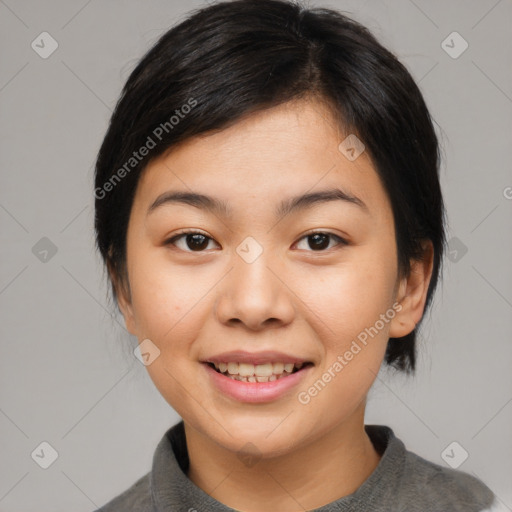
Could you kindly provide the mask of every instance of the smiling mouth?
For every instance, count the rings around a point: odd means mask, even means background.
[[[256,365],[245,363],[238,363],[234,362],[224,363],[215,363],[207,362],[208,365],[218,373],[237,381],[254,383],[271,382],[284,378],[305,368],[314,364],[309,362],[303,363],[268,363]]]

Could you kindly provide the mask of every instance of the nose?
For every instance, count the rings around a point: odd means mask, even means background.
[[[248,329],[256,331],[271,327],[279,327],[289,324],[293,320],[295,313],[293,302],[294,295],[283,271],[282,267],[275,259],[267,257],[266,252],[265,251],[254,261],[248,262],[234,253],[233,268],[219,284],[218,295],[215,304],[215,313],[218,320],[227,325],[241,324]]]

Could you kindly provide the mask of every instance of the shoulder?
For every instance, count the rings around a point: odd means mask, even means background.
[[[153,455],[151,470],[134,482],[130,487],[94,512],[153,512],[157,510],[174,510],[181,499],[180,490],[187,494],[187,486],[188,480],[185,473],[187,468],[188,458],[184,428],[182,421],[167,430],[158,444]]]
[[[472,512],[500,512],[499,503],[490,489],[480,480],[474,476],[458,469],[452,469],[430,461],[406,449],[404,443],[396,436],[390,427],[379,425],[365,425],[366,429],[375,447],[382,457],[378,467],[358,492],[362,496],[371,495],[370,501],[380,503],[380,510],[391,510],[395,512]]]
[[[425,510],[424,506],[430,511],[471,512],[480,512],[498,510],[492,508],[495,504],[495,497],[491,490],[479,479],[463,471],[445,467],[429,461],[410,451],[406,450],[402,476],[402,489],[401,498],[403,510],[410,510],[410,502],[419,504],[418,510]]]
[[[152,512],[151,494],[150,487],[150,478],[151,472],[150,472],[140,478],[131,486],[123,492],[95,511],[96,512],[124,512],[134,510],[138,512]]]

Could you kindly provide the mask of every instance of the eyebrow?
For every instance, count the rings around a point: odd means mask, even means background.
[[[358,206],[362,210],[369,214],[368,206],[359,198],[338,188],[334,188],[305,194],[283,200],[276,209],[275,216],[279,217],[287,215],[292,212],[306,209],[318,204],[335,201],[341,201]],[[226,202],[214,197],[202,194],[191,192],[167,191],[158,196],[150,206],[147,212],[147,216],[158,208],[164,205],[171,204],[185,204],[227,217],[231,215],[232,211]]]

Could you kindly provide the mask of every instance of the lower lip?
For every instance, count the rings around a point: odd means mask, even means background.
[[[312,367],[311,364],[290,375],[271,382],[256,383],[237,381],[218,372],[206,363],[203,363],[213,384],[219,391],[232,398],[241,402],[256,403],[268,402],[273,401],[281,397],[300,383]]]

